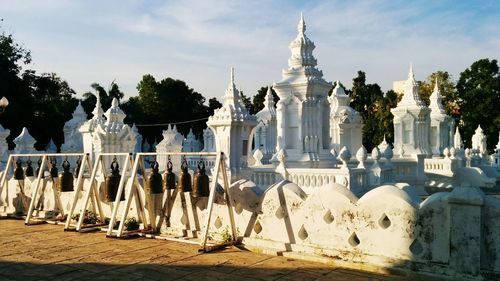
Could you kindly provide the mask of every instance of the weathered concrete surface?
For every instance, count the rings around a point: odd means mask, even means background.
[[[196,245],[140,238],[127,240],[107,239],[103,233],[86,233],[64,232],[61,226],[45,225],[25,226],[21,220],[0,219],[0,280],[143,280],[305,280],[431,280],[428,276],[419,278],[414,277],[388,276],[343,269],[334,266],[282,257],[264,255],[232,248],[206,254],[198,254]]]

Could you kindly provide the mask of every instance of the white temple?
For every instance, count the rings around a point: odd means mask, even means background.
[[[126,116],[124,112],[118,107],[118,100],[114,98],[111,106],[105,114],[103,114],[99,98],[98,96],[96,106],[93,112],[94,116],[82,125],[79,130],[82,134],[83,139],[84,153],[90,153],[92,156],[96,153],[129,152],[134,151],[136,144],[136,132],[133,131],[131,127],[123,123],[123,121]]]
[[[404,93],[400,102],[398,103],[396,108],[391,109],[391,111],[394,116],[394,146],[397,151],[402,152],[406,155],[431,155],[429,144],[430,116],[430,110],[420,98],[418,91],[419,87],[415,79],[412,66],[410,66],[408,77],[404,85]]]
[[[346,95],[344,89],[340,86],[340,82],[336,80],[336,85],[331,95],[328,99],[331,105],[330,114],[330,124],[331,146],[336,151],[340,151],[345,146],[351,151],[358,151],[362,145],[362,134],[363,122],[360,114],[350,107],[350,97]]]
[[[264,108],[256,114],[258,124],[256,127],[254,138],[254,145],[255,149],[259,149],[262,153],[262,163],[268,163],[272,156],[272,155],[276,153],[277,133],[277,127],[276,110],[271,88],[269,85],[266,95],[264,103]]]
[[[282,81],[274,84],[273,88],[280,99],[277,104],[277,142],[276,151],[284,150],[287,158],[287,162],[290,167],[331,167],[333,159],[330,153],[330,105],[328,101],[328,92],[332,88],[332,84],[324,80],[322,72],[316,67],[317,62],[312,53],[315,47],[313,42],[305,35],[306,27],[302,14],[298,26],[298,35],[290,44],[291,56],[288,62],[288,69],[283,70]],[[277,163],[276,157],[273,157],[273,162]]]
[[[166,152],[181,152],[183,147],[182,145],[184,137],[178,132],[175,125],[171,126],[171,125],[166,129],[168,130],[163,130],[162,134],[163,138],[156,147],[156,151],[161,153]],[[165,168],[168,160],[166,156],[162,156],[158,156],[157,160],[160,166],[161,167]],[[176,162],[175,163],[178,168],[181,162],[175,157]]]
[[[82,135],[79,129],[87,120],[87,115],[84,110],[80,101],[72,115],[72,119],[65,123],[63,128],[64,136],[64,142],[61,147],[61,152],[79,152],[83,151],[83,144]]]
[[[437,156],[442,155],[444,149],[453,146],[453,138],[454,121],[452,117],[446,114],[442,103],[442,99],[439,87],[437,78],[436,78],[434,90],[430,97],[430,103],[429,107],[431,111],[430,116],[431,120],[430,135],[430,147],[432,151],[433,155]]]
[[[192,130],[192,128],[190,128],[190,130],[186,136],[182,144],[182,152],[198,152],[202,150],[202,144],[196,138]]]
[[[32,153],[36,152],[34,146],[36,142],[36,141],[29,133],[26,127],[24,127],[19,135],[14,139],[14,143],[16,144],[14,151],[14,153],[18,154],[25,153]]]
[[[480,125],[479,125],[477,129],[476,128],[475,133],[472,137],[472,149],[474,150],[478,150],[478,152],[482,154],[486,153],[487,149],[486,137],[484,134],[482,129]]]
[[[236,87],[234,81],[234,70],[232,67],[229,84],[223,97],[223,106],[215,111],[213,116],[209,117],[207,124],[210,129],[214,132],[217,151],[222,151],[228,154],[227,164],[231,171],[232,178],[243,168],[247,166],[247,160],[249,148],[251,148],[251,133],[253,129],[257,124],[257,120],[255,116],[249,114],[241,99],[240,93]]]

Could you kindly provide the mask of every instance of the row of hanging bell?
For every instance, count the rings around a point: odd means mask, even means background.
[[[209,197],[209,179],[205,171],[205,164],[201,159],[198,164],[198,171],[194,175],[193,180],[193,184],[191,184],[191,176],[188,171],[188,165],[185,157],[181,167],[181,173],[179,177],[178,184],[178,190],[184,192],[192,192],[192,196],[196,198],[199,197]]]
[[[58,186],[60,191],[63,192],[67,192],[74,191],[74,182],[73,175],[70,171],[70,164],[68,160],[64,160],[62,166],[63,170],[59,176],[58,179]]]
[[[114,158],[110,166],[110,173],[106,176],[105,181],[105,200],[108,202],[114,202],[116,198],[120,181],[121,177],[119,167],[119,165],[116,158]],[[125,200],[124,192],[123,191],[120,198],[120,202],[121,201]]]
[[[26,177],[24,176],[29,177],[34,176],[33,168],[31,165],[32,163],[30,159],[28,159],[26,163],[27,165],[26,170],[23,170],[22,165],[22,161],[18,158],[16,161],[16,166],[14,170],[14,179],[18,180],[22,180]]]
[[[194,177],[194,181],[191,180],[191,176],[188,171],[188,163],[184,157],[181,167],[181,172],[176,186],[176,176],[173,172],[173,166],[169,156],[166,170],[163,177],[163,179],[159,173],[158,163],[155,159],[151,165],[151,172],[148,181],[149,190],[153,194],[163,193],[164,189],[171,190],[176,188],[181,192],[192,192],[192,197],[207,197],[209,194],[209,179],[205,171],[205,165],[203,161],[198,162],[198,170]]]
[[[162,176],[159,172],[159,165],[155,158],[151,163],[151,172],[150,174],[147,182],[150,193],[154,194],[158,194],[163,193],[164,189]]]

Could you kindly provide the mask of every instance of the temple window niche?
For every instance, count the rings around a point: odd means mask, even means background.
[[[413,120],[410,118],[405,118],[405,120],[403,120],[402,127],[403,132],[402,133],[403,139],[403,143],[406,144],[412,144],[413,126]]]
[[[299,131],[299,114],[298,105],[294,98],[289,105],[286,109],[286,120],[287,130],[285,131],[286,135],[285,140],[286,138],[286,149],[298,149]]]

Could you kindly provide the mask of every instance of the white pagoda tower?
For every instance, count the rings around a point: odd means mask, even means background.
[[[276,153],[277,134],[277,130],[276,123],[277,125],[275,104],[273,98],[271,87],[269,85],[266,95],[264,103],[264,108],[256,114],[258,123],[254,137],[255,145],[255,149],[260,149],[263,154],[262,162],[267,163],[275,152]]]
[[[394,116],[394,146],[397,151],[403,151],[405,155],[431,155],[429,144],[430,110],[420,98],[418,92],[419,86],[415,79],[412,66],[410,64],[410,68],[407,81],[404,84],[404,93],[401,101],[398,103],[396,108],[391,109],[391,112]]]
[[[80,101],[78,105],[72,114],[73,118],[66,122],[63,128],[64,134],[64,142],[61,147],[61,152],[83,152],[83,144],[82,135],[79,129],[87,120],[87,115],[84,110]]]
[[[136,145],[136,134],[129,125],[125,124],[123,121],[126,115],[119,107],[118,101],[115,97],[112,101],[111,107],[105,112],[106,120],[104,123],[99,124],[93,134],[93,152],[96,153],[129,152],[133,152]]]
[[[447,115],[442,104],[442,97],[440,92],[437,78],[436,78],[434,90],[430,97],[430,105],[429,107],[431,111],[430,116],[431,120],[430,135],[430,147],[432,151],[433,155],[440,156],[445,148],[453,147],[453,137],[454,121],[451,116]]]
[[[340,82],[336,80],[336,85],[331,95],[328,99],[331,105],[330,122],[331,147],[338,152],[345,146],[352,152],[358,151],[362,145],[362,130],[363,126],[362,119],[359,113],[350,106],[350,97],[346,95],[344,89],[340,86]]]
[[[97,127],[105,123],[104,113],[101,106],[99,94],[96,94],[97,99],[95,107],[93,111],[92,110],[93,117],[82,124],[78,130],[82,134],[83,150],[84,153],[89,153],[89,154],[93,160],[94,153],[93,155],[94,148],[93,145],[93,134]]]
[[[247,166],[247,159],[248,153],[251,148],[251,143],[250,136],[253,128],[258,124],[255,116],[249,114],[241,99],[240,93],[237,89],[234,82],[234,70],[232,67],[230,81],[223,97],[223,106],[215,111],[213,116],[209,117],[207,124],[214,133],[215,139],[215,146],[217,150],[226,153],[228,166],[231,171],[231,177],[235,177],[238,172],[243,168]]]
[[[331,167],[334,159],[330,153],[330,106],[327,99],[329,91],[333,85],[323,79],[323,73],[317,67],[317,62],[312,53],[315,47],[313,42],[305,35],[306,27],[302,14],[298,26],[298,36],[290,43],[291,56],[288,62],[289,68],[282,71],[282,81],[275,83],[273,87],[280,99],[277,105],[277,142],[276,151],[284,150],[288,167]],[[277,161],[273,155],[273,162]]]

